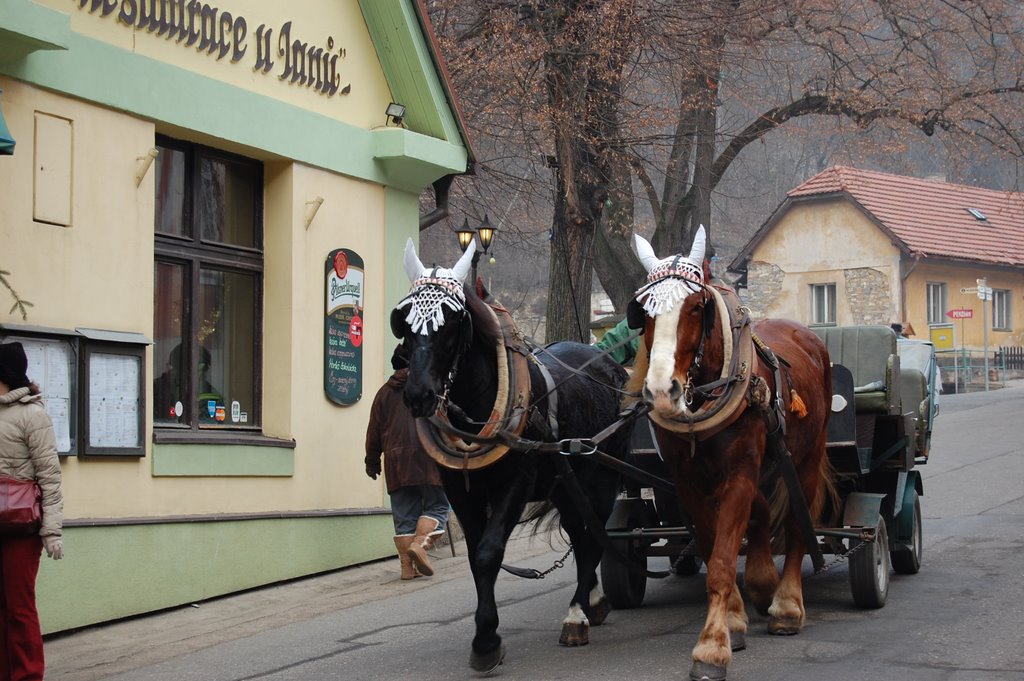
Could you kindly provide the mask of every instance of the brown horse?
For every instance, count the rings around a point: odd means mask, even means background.
[[[812,518],[817,518],[831,488],[826,443],[831,397],[831,371],[827,349],[811,331],[793,321],[767,320],[751,325],[734,292],[704,282],[704,230],[701,226],[689,256],[656,257],[650,244],[637,235],[634,248],[648,272],[648,281],[631,304],[631,326],[644,329],[644,339],[632,381],[650,407],[658,445],[671,470],[681,506],[690,519],[707,568],[708,616],[692,656],[691,680],[723,680],[734,650],[744,649],[747,617],[736,581],[737,561],[744,536],[748,539],[744,586],[758,612],[769,617],[768,630],[774,634],[796,634],[805,620],[800,569],[807,545],[778,472],[789,454]],[[781,579],[772,558],[774,541],[784,546],[785,562]]]

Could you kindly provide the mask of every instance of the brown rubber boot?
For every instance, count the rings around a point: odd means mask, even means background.
[[[408,554],[409,549],[414,539],[414,535],[399,535],[394,537],[394,541],[399,555],[401,566],[401,580],[409,580],[421,576],[412,560]]]
[[[430,576],[434,574],[428,551],[432,547],[436,537],[443,533],[443,530],[438,529],[440,524],[438,520],[425,516],[420,516],[417,522],[416,534],[407,552],[408,557],[412,560],[415,566],[423,575]]]

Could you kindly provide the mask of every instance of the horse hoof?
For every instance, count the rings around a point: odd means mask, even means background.
[[[494,671],[498,666],[502,665],[506,652],[503,644],[494,650],[485,654],[479,654],[475,651],[471,651],[470,664],[472,669],[483,674],[488,674]]]
[[[746,649],[745,631],[730,631],[730,636],[731,650],[734,652]]]
[[[698,661],[694,661],[689,674],[690,681],[726,681],[726,667]]]
[[[796,635],[801,631],[802,627],[799,619],[788,617],[774,617],[769,620],[768,627],[769,633],[773,635],[786,636]]]
[[[589,625],[584,623],[571,623],[565,622],[563,625],[559,641],[559,645],[572,647],[583,646],[589,644]]]
[[[607,598],[601,598],[597,604],[589,607],[586,612],[590,625],[595,626],[601,625],[613,609]]]

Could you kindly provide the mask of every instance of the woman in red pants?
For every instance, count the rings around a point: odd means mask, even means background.
[[[42,404],[38,387],[27,378],[27,358],[21,343],[0,343],[0,476],[25,480],[36,480],[42,491],[42,524],[39,534],[21,537],[0,537],[0,681],[42,681],[44,674],[43,642],[35,600],[35,583],[43,547],[53,559],[63,558],[62,530],[63,514],[60,467],[52,423]]]

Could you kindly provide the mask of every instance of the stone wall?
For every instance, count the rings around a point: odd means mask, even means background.
[[[758,319],[767,317],[771,306],[779,297],[785,276],[785,272],[776,265],[771,263],[760,261],[751,261],[748,266],[747,279],[747,288],[743,297],[745,303],[750,310],[751,318]]]
[[[870,268],[855,268],[844,270],[846,296],[852,316],[850,323],[857,325],[874,324],[888,325],[895,320],[896,313],[891,306],[892,297],[889,284],[889,279],[883,272]]]

